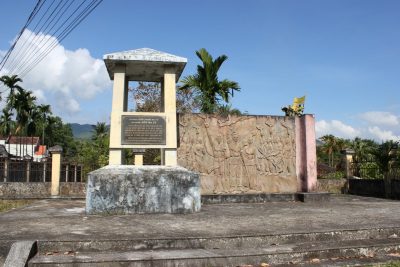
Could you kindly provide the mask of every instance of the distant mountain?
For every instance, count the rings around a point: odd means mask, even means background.
[[[90,139],[92,136],[93,132],[93,126],[95,125],[87,124],[82,124],[74,123],[70,123],[74,137],[80,139]]]

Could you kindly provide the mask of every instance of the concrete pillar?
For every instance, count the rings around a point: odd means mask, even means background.
[[[345,174],[347,179],[349,179],[353,177],[353,172],[352,168],[353,156],[355,154],[354,150],[350,149],[344,149],[346,150],[342,150],[341,152],[343,159],[345,170]]]
[[[126,75],[125,65],[118,65],[115,67],[114,78],[113,90],[112,105],[111,120],[110,129],[110,141],[109,164],[112,165],[119,165],[123,164],[122,149],[117,147],[121,144],[121,118],[122,112],[126,111],[127,107],[127,85],[128,81]]]
[[[26,182],[30,182],[31,168],[31,161],[26,161]]]
[[[308,114],[300,117],[296,117],[295,121],[296,129],[296,171],[298,183],[298,191],[303,192],[310,192],[315,190],[317,185],[317,174],[316,151],[315,121],[314,115]]]
[[[164,165],[171,166],[177,166],[177,152],[176,154],[177,146],[177,134],[176,97],[176,78],[175,69],[171,68],[172,69],[167,69],[164,75],[163,86],[164,101],[163,102],[164,110],[166,117],[166,143],[167,147],[164,151]]]
[[[69,164],[66,164],[65,173],[65,182],[69,182]]]
[[[52,156],[52,168],[51,187],[51,196],[59,196],[60,186],[61,166],[61,158],[62,148],[57,145],[48,149]]]
[[[4,161],[4,182],[7,182],[8,174],[9,159],[5,158]]]
[[[134,165],[139,166],[143,166],[143,158],[145,151],[145,149],[133,149],[134,159]]]
[[[46,182],[46,178],[47,166],[47,162],[44,162],[43,165],[43,182]]]
[[[74,181],[76,184],[77,180],[77,167],[78,169],[76,162],[74,165]]]

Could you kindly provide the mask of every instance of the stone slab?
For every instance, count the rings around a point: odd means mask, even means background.
[[[297,193],[274,193],[270,194],[266,193],[260,193],[258,194],[220,194],[202,195],[201,198],[202,204],[217,204],[240,203],[259,203],[272,202],[276,202],[297,201]]]
[[[400,247],[399,240],[392,239],[382,240],[352,240],[333,242],[316,242],[293,244],[276,244],[272,245],[266,244],[258,248],[243,248],[239,247],[234,249],[195,249],[173,250],[160,250],[117,252],[113,251],[90,253],[81,253],[67,256],[61,255],[38,256],[32,259],[29,266],[36,267],[52,264],[59,266],[72,266],[72,264],[84,264],[92,266],[123,266],[144,266],[222,266],[248,266],[249,264],[257,266],[262,262],[273,264],[289,263],[290,261],[305,262],[315,258],[322,259],[326,259],[344,257],[371,257],[371,255],[386,256],[388,253],[398,251]]]
[[[29,259],[34,256],[37,252],[37,250],[36,241],[19,241],[14,243],[13,243],[6,259],[4,265],[4,267],[25,267]]]
[[[86,204],[86,210],[87,214],[123,214],[146,213],[190,213],[200,211],[201,206],[200,187],[199,175],[186,169],[181,167],[163,166],[144,166],[110,165],[89,173],[88,178]]]
[[[299,201],[304,202],[325,202],[330,200],[330,193],[326,192],[311,192],[307,193],[303,192],[297,194]]]

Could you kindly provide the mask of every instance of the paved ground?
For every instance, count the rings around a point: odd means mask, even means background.
[[[400,227],[400,201],[394,201],[363,197],[339,195],[333,196],[330,202],[318,203],[284,202],[256,204],[234,204],[204,205],[200,213],[184,215],[174,215],[162,214],[154,215],[86,216],[84,212],[85,203],[81,200],[39,200],[28,206],[0,214],[0,241],[11,240],[77,240],[110,239],[158,238],[179,237],[205,237],[289,233],[297,233],[352,229],[365,229],[383,227]]]

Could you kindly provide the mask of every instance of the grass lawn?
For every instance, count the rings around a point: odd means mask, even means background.
[[[14,208],[20,207],[32,203],[32,200],[0,200],[0,212],[2,212],[10,210]]]
[[[383,267],[400,267],[400,261],[395,261],[384,265],[381,266]]]

